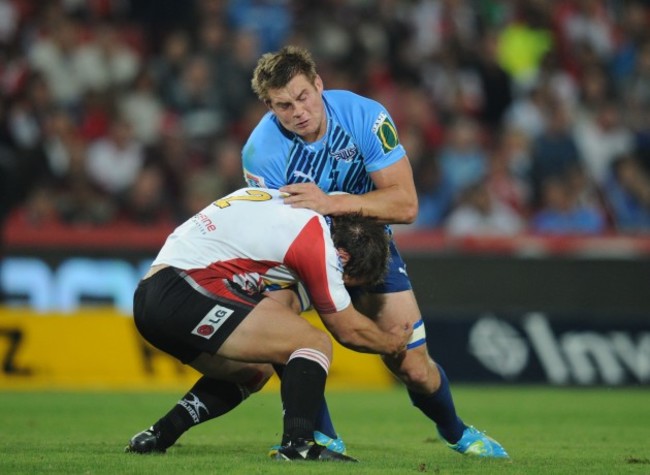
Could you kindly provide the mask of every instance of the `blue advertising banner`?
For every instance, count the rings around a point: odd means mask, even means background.
[[[600,317],[591,322],[583,315],[565,315],[530,312],[516,315],[501,316],[490,313],[474,315],[448,315],[425,319],[428,345],[432,355],[445,369],[449,377],[456,382],[470,382],[549,383],[555,385],[576,385],[580,386],[603,385],[650,385],[650,319],[641,316],[635,318],[613,315],[609,318]]]

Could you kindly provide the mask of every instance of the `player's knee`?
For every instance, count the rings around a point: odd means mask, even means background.
[[[328,334],[311,326],[309,333],[308,331],[303,338],[301,343],[303,348],[310,348],[318,350],[326,356],[331,361],[333,352],[332,345],[332,341]]]
[[[402,378],[404,383],[410,388],[418,389],[422,390],[427,389],[432,385],[430,374],[426,367],[421,366],[416,368],[409,368],[402,371]]]
[[[434,362],[424,353],[419,352],[415,353],[407,353],[407,357],[401,361],[399,368],[395,368],[393,371],[402,381],[408,388],[418,392],[429,393],[433,392],[439,387],[440,381],[440,377]]]

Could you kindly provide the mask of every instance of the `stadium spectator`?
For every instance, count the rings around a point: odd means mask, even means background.
[[[477,122],[467,117],[457,119],[447,130],[447,139],[439,154],[440,168],[451,185],[456,195],[460,194],[466,187],[485,177],[487,170],[487,155],[481,142],[480,132]]]
[[[564,175],[571,168],[583,166],[583,161],[573,134],[571,112],[566,104],[554,101],[543,109],[545,126],[543,131],[532,141],[530,179],[533,194],[532,199],[533,206],[537,206],[541,203],[542,185],[548,177]]]
[[[65,175],[61,178],[55,191],[55,201],[61,222],[72,226],[105,226],[113,221],[119,214],[118,204],[114,198],[100,189],[90,178],[86,169],[86,145],[82,142],[75,142],[69,151],[69,158],[70,162]]]
[[[633,155],[624,155],[616,158],[612,164],[611,169],[604,186],[605,201],[612,213],[615,227],[621,231],[635,233],[641,233],[650,231],[650,177],[640,164],[637,158]]]
[[[145,167],[152,166],[159,168],[163,177],[165,194],[165,205],[175,222],[180,223],[189,217],[185,209],[184,200],[185,191],[190,188],[187,182],[190,177],[202,170],[205,165],[206,158],[203,152],[192,146],[178,120],[173,115],[166,115],[163,120],[160,139],[153,145],[145,148]],[[191,208],[196,211],[195,207]]]
[[[580,0],[571,2],[564,2],[555,9],[555,19],[559,42],[566,61],[570,64],[572,59],[577,56],[581,48],[588,47],[603,63],[610,59],[614,51],[616,33],[611,11],[606,2],[602,0]]]
[[[650,106],[650,39],[639,45],[635,60],[633,71],[619,82],[619,93],[625,106],[625,117],[632,119],[632,123],[637,122],[633,120]]]
[[[603,64],[599,62],[597,58],[593,58],[590,62],[586,60],[581,69],[581,73],[578,78],[580,95],[580,99],[576,106],[576,120],[580,120],[583,116],[588,117],[595,115],[602,104],[616,100],[616,93],[613,82]]]
[[[518,213],[505,203],[496,199],[491,195],[485,182],[481,181],[464,189],[459,198],[459,202],[450,213],[445,223],[445,229],[448,234],[454,236],[502,236],[515,235],[525,230],[525,221]]]
[[[119,201],[136,180],[144,163],[144,154],[142,145],[134,139],[131,124],[121,117],[115,117],[111,123],[109,136],[90,143],[87,154],[87,171],[91,179],[105,192],[113,196],[115,200]]]
[[[149,70],[151,71],[159,93],[164,104],[170,105],[182,80],[181,79],[185,65],[189,62],[190,58],[193,53],[189,34],[182,30],[172,30],[167,33],[164,39],[161,52],[150,59]]]
[[[554,49],[545,55],[542,61],[536,78],[534,83],[548,92],[548,94],[552,101],[556,101],[571,109],[577,107],[580,93],[578,83],[575,77],[566,70],[561,67],[559,55]]]
[[[241,120],[244,114],[243,104],[256,102],[256,99],[252,93],[249,85],[250,79],[250,72],[254,67],[257,57],[256,53],[259,49],[258,38],[252,31],[234,31],[231,36],[229,54],[222,65],[218,70],[216,75],[220,82],[220,88],[223,92],[225,103],[224,107],[230,122],[236,124]]]
[[[512,164],[516,157],[514,148],[519,146],[516,141],[517,137],[511,130],[509,134],[503,135],[490,153],[488,161],[488,168],[485,179],[486,188],[492,199],[513,211],[522,219],[527,219],[530,209],[530,187],[527,180],[517,175],[516,170]]]
[[[535,233],[549,235],[574,235],[601,234],[606,231],[606,221],[602,211],[591,206],[581,204],[567,181],[567,177],[561,176],[549,176],[542,184],[542,203],[540,208],[533,214],[530,225],[530,230]]]
[[[218,138],[213,145],[209,166],[210,174],[214,174],[220,182],[221,195],[230,193],[244,186],[245,182],[242,176],[241,169],[241,150],[242,144],[238,141],[226,138]]]
[[[429,92],[444,121],[449,123],[459,116],[474,116],[478,114],[482,105],[482,98],[481,79],[476,70],[462,60],[461,53],[454,49],[455,45],[438,53],[435,61],[426,61],[421,68],[423,85]]]
[[[118,29],[109,23],[105,22],[93,27],[93,36],[90,41],[84,42],[75,52],[73,59],[73,66],[81,85],[82,91],[105,92],[109,90],[119,90],[127,86],[135,78],[140,66],[140,59],[134,51],[125,42]]]
[[[543,84],[533,85],[526,93],[517,96],[505,112],[503,124],[506,128],[517,128],[525,133],[529,140],[533,140],[541,134],[545,127],[544,112],[547,102],[551,99],[548,95],[549,91]]]
[[[279,190],[243,189],[210,204],[171,234],[136,290],[134,298],[134,321],[141,335],[154,346],[204,374],[178,404],[152,426],[131,438],[126,451],[140,453],[165,452],[184,432],[196,425],[218,417],[235,408],[250,394],[261,389],[274,371],[270,364],[282,366],[281,392],[284,410],[282,443],[276,454],[278,460],[310,460],[357,461],[314,442],[315,421],[324,397],[325,384],[332,355],[332,345],[329,336],[300,317],[298,313],[310,304],[303,299],[308,294],[321,319],[334,337],[350,349],[397,358],[404,352],[414,330],[403,321],[382,329],[353,307],[345,285],[369,285],[382,279],[389,259],[388,238],[381,224],[357,214],[333,216],[329,221],[315,212],[295,209],[284,204]],[[300,299],[290,288],[301,286]]]
[[[18,28],[19,21],[20,19],[18,10],[12,1],[8,0],[0,0],[0,44],[6,44],[11,42]]]
[[[537,1],[522,1],[517,5],[515,14],[510,20],[500,31],[498,37],[498,56],[500,65],[513,79],[515,87],[519,93],[529,90],[537,75],[543,58],[553,47],[553,37],[551,32],[550,3]]]
[[[464,49],[469,47],[477,41],[477,19],[476,12],[468,0],[457,0],[453,1],[447,0],[432,2],[424,0],[417,0],[408,10],[409,22],[413,29],[413,47],[418,57],[425,60],[435,58],[451,44],[455,44]]]
[[[498,40],[497,31],[489,30],[483,34],[477,51],[475,67],[478,75],[480,90],[480,100],[478,116],[483,126],[487,128],[494,134],[499,132],[504,116],[514,97],[512,78],[501,66],[498,61]]]
[[[508,127],[503,126],[500,135],[496,138],[497,142],[496,146],[506,158],[509,170],[512,175],[526,184],[530,189],[530,170],[532,163],[530,141],[526,133],[516,126]]]
[[[67,189],[70,177],[76,165],[85,161],[85,145],[71,115],[62,109],[53,109],[43,116],[40,134],[41,138],[34,149],[21,149],[22,159],[18,169],[19,173],[17,179],[22,197],[29,197],[31,193],[36,193],[40,196],[49,195],[52,206],[56,208],[57,194],[61,189]],[[29,209],[31,201],[25,204]],[[28,210],[27,214],[31,214]]]
[[[132,125],[135,139],[147,147],[159,142],[166,110],[163,103],[157,93],[157,86],[151,72],[147,69],[141,69],[135,78],[132,85],[119,95],[119,113]]]
[[[217,78],[213,77],[214,71],[205,57],[197,55],[191,58],[184,66],[180,80],[172,91],[170,102],[171,110],[178,115],[187,136],[198,144],[204,144],[221,132],[225,131],[226,123],[225,99],[223,91],[219,91],[216,86]]]
[[[147,166],[142,168],[132,186],[127,190],[122,207],[122,215],[131,222],[140,225],[154,225],[171,222],[165,202],[164,178],[160,168],[153,166]]]
[[[53,96],[60,105],[73,108],[79,101],[84,91],[84,82],[76,67],[75,62],[79,50],[80,40],[79,26],[74,20],[63,17],[51,21],[43,35],[34,42],[27,52],[30,64],[35,70],[43,75]]]
[[[253,32],[259,40],[256,44],[257,48],[256,56],[268,51],[277,49],[282,46],[289,36],[293,22],[292,10],[287,2],[260,2],[248,0],[233,2],[228,2],[227,12],[228,18],[235,30],[245,32]]]
[[[92,142],[104,138],[109,135],[109,131],[112,117],[115,113],[115,105],[112,94],[92,91],[88,91],[83,94],[75,113],[76,119],[80,133],[86,142]]]
[[[432,229],[441,228],[446,217],[453,205],[456,197],[452,185],[442,171],[435,155],[424,155],[417,163],[414,168],[414,176],[415,184],[418,195],[419,208],[417,218],[412,226],[417,229]]]
[[[639,51],[648,40],[648,15],[647,6],[644,1],[634,0],[625,3],[621,6],[622,10],[618,21],[617,30],[618,38],[615,46],[616,48],[611,63],[611,73],[614,81],[619,84],[627,78],[634,71]]]
[[[611,100],[598,105],[593,115],[583,115],[578,118],[574,130],[574,139],[580,153],[584,160],[585,167],[591,177],[598,186],[602,186],[605,180],[607,172],[616,156],[632,152],[634,148],[634,137],[631,131],[621,120],[619,105]]]

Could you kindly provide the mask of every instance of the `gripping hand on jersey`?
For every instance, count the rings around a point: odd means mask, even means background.
[[[337,198],[327,194],[320,189],[315,183],[300,183],[282,186],[279,190],[289,195],[284,198],[284,203],[290,205],[295,208],[305,208],[310,209],[324,215],[334,215],[337,211],[335,204]]]
[[[386,355],[394,358],[398,358],[407,350],[407,346],[410,339],[413,333],[413,328],[411,324],[405,323],[400,323],[402,324],[397,324],[387,329],[387,333],[393,334],[396,344],[397,349],[393,353]]]

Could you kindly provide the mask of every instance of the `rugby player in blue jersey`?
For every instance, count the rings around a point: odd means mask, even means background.
[[[277,189],[286,193],[285,203],[301,208],[308,208],[325,215],[337,215],[356,211],[376,218],[387,224],[410,223],[416,219],[418,204],[410,163],[388,111],[378,102],[344,90],[326,90],[308,50],[293,46],[287,46],[276,52],[264,54],[259,60],[253,75],[252,86],[259,98],[270,109],[252,132],[242,151],[244,175],[249,185]],[[412,403],[435,423],[439,434],[454,451],[483,457],[508,458],[507,453],[499,443],[473,427],[465,424],[457,415],[445,372],[428,354],[424,327],[405,264],[391,239],[391,262],[387,278],[378,286],[359,293],[359,302],[355,303],[368,315],[370,308],[377,309],[374,315],[379,326],[387,328],[399,322],[411,323],[415,330],[407,350],[400,358],[383,357],[384,364],[406,385]],[[316,441],[344,452],[345,447],[333,428],[326,405],[323,406]],[[362,298],[366,305],[359,305]]]

